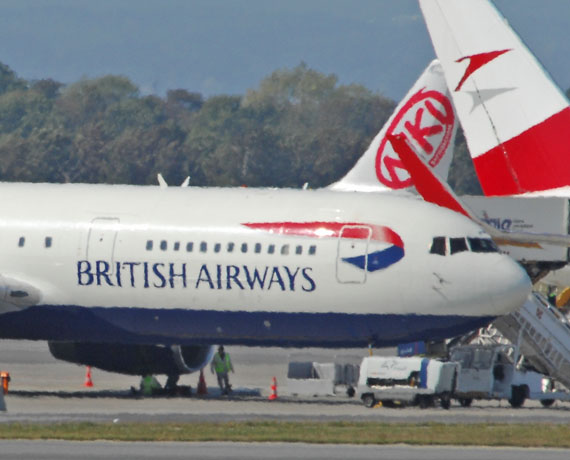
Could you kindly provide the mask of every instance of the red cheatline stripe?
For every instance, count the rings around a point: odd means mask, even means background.
[[[362,239],[367,239],[369,235],[369,229],[373,232],[370,236],[371,240],[385,242],[402,247],[404,246],[400,236],[388,227],[380,226],[371,224],[347,222],[324,222],[317,221],[313,222],[280,222],[258,223],[244,223],[244,225],[252,229],[262,230],[277,234],[292,236],[299,236],[323,238],[330,237],[338,237],[343,229],[342,234],[343,238]]]
[[[485,153],[473,159],[476,171],[485,195],[507,195],[546,190],[570,185],[570,106],[544,121]]]

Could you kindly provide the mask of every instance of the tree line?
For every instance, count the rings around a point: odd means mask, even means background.
[[[360,85],[340,85],[335,75],[326,75],[311,69],[303,63],[292,69],[277,70],[244,95],[222,95],[205,98],[200,94],[183,89],[169,90],[164,98],[153,95],[143,95],[127,77],[110,75],[94,79],[84,79],[68,85],[49,79],[30,81],[21,78],[6,65],[0,63],[0,180],[7,181],[155,184],[158,171],[172,184],[180,183],[189,175],[193,186],[258,186],[299,187],[307,181],[314,188],[324,186],[339,179],[351,168],[395,108],[395,102]],[[450,183],[459,193],[478,193],[480,189],[461,133],[457,138],[455,155],[450,173]]]

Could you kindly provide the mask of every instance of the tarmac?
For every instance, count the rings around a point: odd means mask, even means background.
[[[293,421],[350,421],[480,423],[568,423],[570,419],[570,402],[556,402],[551,408],[543,408],[537,401],[527,401],[522,409],[512,409],[507,401],[474,401],[470,408],[464,408],[455,402],[449,411],[438,407],[423,409],[413,407],[367,409],[358,398],[348,398],[345,388],[339,388],[337,394],[332,396],[296,396],[289,393],[287,386],[287,365],[289,360],[326,362],[337,361],[356,363],[369,354],[367,349],[336,350],[228,347],[236,372],[230,376],[234,391],[228,396],[221,395],[214,375],[207,369],[205,375],[209,394],[199,397],[194,393],[199,377],[197,373],[182,376],[178,384],[191,386],[194,394],[189,397],[143,397],[135,391],[139,385],[139,377],[116,374],[92,369],[93,388],[84,387],[86,367],[55,360],[51,355],[45,342],[0,340],[0,369],[11,374],[10,392],[4,397],[8,411],[0,412],[0,423],[13,422],[29,422],[48,423],[68,421],[110,421],[114,422],[161,421],[185,422],[206,421],[274,420]],[[269,401],[272,377],[276,377],[278,399]],[[374,350],[375,354],[395,355],[395,349]],[[163,384],[165,376],[158,376]]]

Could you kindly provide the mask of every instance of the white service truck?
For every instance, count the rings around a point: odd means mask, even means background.
[[[512,407],[521,407],[527,399],[533,399],[540,400],[545,407],[552,405],[555,399],[564,399],[568,396],[564,393],[555,392],[553,382],[549,377],[531,370],[526,370],[517,366],[518,358],[518,349],[513,345],[466,345],[453,348],[450,353],[450,361],[459,363],[460,367],[454,396],[462,406],[469,407],[474,399],[507,399]]]
[[[418,357],[409,357],[405,358],[372,356],[363,358],[361,365],[357,390],[363,402],[366,407],[373,407],[379,402],[388,407],[392,406],[396,401],[407,404],[418,405],[423,408],[431,406],[438,400],[443,408],[448,409],[454,392],[457,373],[459,367],[457,363],[443,362],[438,360]]]

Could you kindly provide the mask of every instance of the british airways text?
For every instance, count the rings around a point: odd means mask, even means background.
[[[247,290],[273,290],[311,292],[315,291],[317,286],[312,276],[312,267],[273,266],[255,267],[240,265],[203,264],[199,267],[194,267],[192,271],[186,263],[117,262],[78,260],[77,265],[77,276],[78,286],[138,287],[159,289],[180,287],[184,288],[228,290],[234,289]]]

